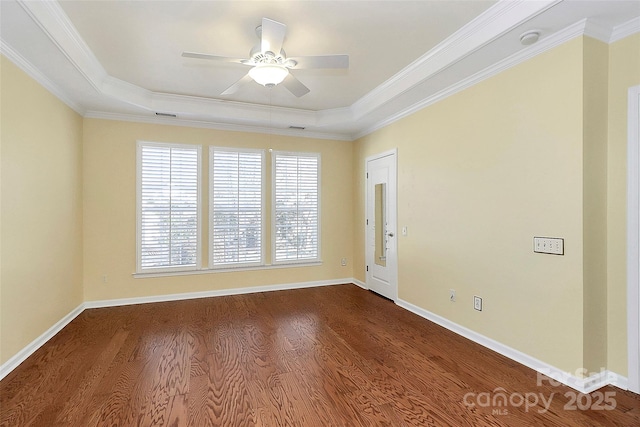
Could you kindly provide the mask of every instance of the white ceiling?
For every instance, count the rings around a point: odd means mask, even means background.
[[[351,140],[569,39],[586,33],[608,43],[640,30],[640,1],[541,0],[537,1],[251,1],[22,1],[4,0],[0,3],[2,52],[83,116],[294,134]],[[252,82],[231,96],[218,95],[247,72],[247,66],[180,57],[182,50],[245,58],[258,41],[254,30],[264,16],[288,25],[284,46],[288,56],[349,54],[349,70],[294,70],[294,75],[312,91],[299,99],[282,87],[266,88]],[[528,47],[519,44],[519,35],[532,28],[541,31],[540,42]],[[156,112],[176,114],[176,118],[157,117]],[[305,127],[304,131],[288,129],[290,125]]]

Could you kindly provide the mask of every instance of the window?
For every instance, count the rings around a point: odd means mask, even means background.
[[[199,180],[201,150],[200,146],[143,142],[138,142],[137,157],[137,237],[138,241],[137,260],[137,272],[189,269],[200,268],[200,184]]]
[[[209,228],[210,236],[209,267],[213,268],[263,265],[263,235],[264,199],[263,194],[264,170],[264,150],[245,150],[210,147],[210,224]]]
[[[319,183],[320,155],[316,153],[290,153],[273,151],[273,228],[273,263],[283,263],[319,261],[320,253]]]
[[[208,242],[209,269],[221,269],[263,266],[267,263],[283,265],[320,262],[320,153],[272,152],[271,187],[272,206],[271,215],[266,212],[266,150],[210,147],[208,188],[209,200],[209,236],[202,236],[200,199],[202,190],[201,177],[201,146],[138,141],[137,150],[137,272],[142,274],[153,273],[190,272],[201,268],[202,238]],[[271,235],[268,241],[265,235],[266,221],[271,221]],[[266,244],[271,244],[271,260],[265,259]]]

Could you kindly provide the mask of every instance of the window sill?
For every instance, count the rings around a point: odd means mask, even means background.
[[[321,260],[319,261],[301,263],[279,264],[264,265],[258,266],[218,268],[203,268],[190,270],[170,271],[147,272],[139,273],[134,273],[131,275],[135,278],[146,278],[161,277],[176,276],[193,275],[210,274],[235,272],[261,270],[268,270],[289,268],[310,267],[323,265]]]

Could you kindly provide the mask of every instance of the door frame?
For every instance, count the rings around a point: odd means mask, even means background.
[[[640,258],[640,153],[640,86],[635,86],[628,89],[628,148],[627,153],[628,159],[627,184],[627,306],[628,326],[627,330],[628,344],[628,389],[636,393],[640,393]]]
[[[394,193],[395,197],[393,205],[395,207],[396,229],[397,227],[398,217],[397,213],[398,202],[397,204],[398,196],[397,186],[398,178],[398,164],[397,147],[365,158],[364,165],[365,174],[364,187],[365,196],[364,215],[364,234],[365,256],[365,283],[368,290],[371,284],[367,283],[370,275],[366,268],[367,268],[370,249],[368,246],[368,237],[367,212],[369,204],[369,199],[368,182],[367,178],[369,161],[380,159],[385,157],[392,156],[394,161],[395,185]],[[398,244],[397,240],[398,234],[395,229],[396,242],[395,259],[390,268],[389,274],[393,281],[394,286],[392,299],[394,303],[398,300]]]

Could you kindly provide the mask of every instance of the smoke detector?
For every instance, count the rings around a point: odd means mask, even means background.
[[[520,36],[520,40],[521,44],[526,46],[531,45],[537,42],[540,36],[540,31],[538,30],[532,30],[524,33]]]

